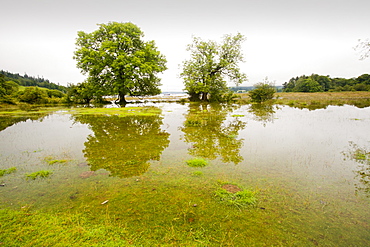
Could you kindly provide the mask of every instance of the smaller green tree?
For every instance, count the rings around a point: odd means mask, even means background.
[[[245,40],[244,36],[239,33],[236,35],[225,35],[222,43],[220,45],[214,41],[204,41],[199,38],[194,38],[192,44],[188,45],[188,49],[191,53],[191,59],[187,60],[183,62],[183,71],[180,75],[183,79],[185,89],[190,96],[190,100],[215,101],[223,101],[230,98],[229,90],[227,86],[227,78],[230,82],[234,82],[237,86],[247,79],[246,75],[240,71],[238,63],[244,61],[242,52],[241,51],[241,43]]]
[[[254,85],[254,89],[248,92],[249,96],[250,97],[252,102],[261,103],[274,98],[274,95],[276,91],[276,89],[274,85],[274,83],[268,81],[267,77],[263,82],[258,83]]]

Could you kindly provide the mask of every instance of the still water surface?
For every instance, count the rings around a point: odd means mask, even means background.
[[[158,225],[162,227],[158,237],[163,236],[171,228],[180,231],[199,231],[197,243],[212,246],[220,245],[221,240],[230,245],[241,246],[245,244],[253,245],[324,246],[370,246],[369,154],[370,150],[370,108],[357,108],[353,106],[332,106],[317,110],[298,109],[285,106],[231,106],[163,103],[152,105],[161,109],[160,115],[122,117],[109,115],[74,114],[68,110],[30,117],[1,117],[0,148],[0,170],[17,166],[17,172],[1,177],[0,198],[0,207],[18,209],[25,207],[48,212],[82,211],[92,215],[109,212],[101,203],[108,200],[110,214],[129,223],[128,229],[145,231]],[[257,192],[258,204],[245,208],[233,208],[214,200],[213,192],[219,182],[229,182]],[[47,179],[27,180],[24,175],[41,170],[50,170],[54,173]],[[201,168],[188,167],[185,161],[195,157],[203,157],[209,161],[209,165]],[[358,149],[367,150],[365,160],[353,159]]]

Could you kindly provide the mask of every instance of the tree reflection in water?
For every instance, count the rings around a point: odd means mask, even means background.
[[[160,115],[140,116],[138,115],[121,117],[117,116],[89,115],[74,115],[74,120],[84,124],[88,124],[95,135],[88,136],[83,152],[92,171],[100,169],[105,169],[111,173],[111,176],[116,176],[122,178],[141,175],[147,171],[150,165],[147,161],[154,160],[159,160],[162,152],[169,144],[169,134],[160,128],[163,119]]]
[[[355,183],[356,192],[363,192],[367,195],[366,196],[370,197],[370,152],[365,148],[359,146],[353,142],[350,142],[350,151],[347,153],[344,152],[344,155],[357,162],[358,166],[356,170],[354,170],[356,177],[360,183]]]
[[[273,105],[275,104],[268,103],[264,102],[266,103],[251,104],[249,107],[248,112],[252,113],[254,115],[254,119],[257,121],[262,122],[263,125],[265,126],[267,122],[273,122],[274,118],[275,111],[274,108],[278,106]]]
[[[227,115],[230,112],[236,107],[217,104],[190,104],[183,127],[179,128],[184,132],[184,141],[192,144],[192,147],[188,149],[189,154],[198,157],[200,157],[212,160],[220,157],[223,162],[231,162],[237,164],[241,162],[243,158],[240,154],[240,149],[243,143],[243,139],[237,139],[238,132],[246,127],[246,123],[235,117],[231,121],[226,121]]]

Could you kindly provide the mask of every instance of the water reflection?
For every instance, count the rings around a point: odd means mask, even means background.
[[[244,159],[240,154],[240,149],[243,143],[243,139],[237,139],[238,132],[246,127],[246,123],[235,117],[232,120],[226,121],[227,115],[230,112],[234,110],[235,106],[212,105],[206,104],[190,104],[186,116],[186,120],[180,130],[184,132],[184,141],[192,144],[192,147],[188,149],[189,154],[198,157],[200,157],[212,160],[220,157],[223,162],[232,162],[236,164],[240,163]]]
[[[370,151],[368,151],[364,148],[360,147],[356,144],[352,142],[350,142],[351,149],[350,149],[349,153],[344,153],[344,155],[358,163],[358,168],[354,171],[356,175],[355,178],[358,179],[359,183],[355,183],[356,191],[357,192],[361,192],[365,193],[369,198],[370,196]]]
[[[93,171],[103,168],[111,172],[111,176],[116,176],[121,178],[141,175],[147,171],[150,165],[147,161],[154,160],[159,160],[161,153],[169,144],[169,134],[161,129],[162,121],[162,117],[158,115],[150,116],[129,116],[125,117],[113,116],[81,115],[74,115],[74,120],[88,125],[95,134],[88,136],[83,152],[88,163]]]
[[[274,108],[279,106],[269,103],[260,103],[258,104],[251,104],[248,110],[248,112],[252,113],[254,115],[254,119],[263,123],[264,127],[265,126],[267,122],[273,122],[274,118],[275,110]]]
[[[11,126],[19,122],[25,122],[28,120],[37,121],[35,120],[43,121],[41,120],[50,114],[32,114],[34,115],[26,116],[0,116],[0,131],[2,131]]]

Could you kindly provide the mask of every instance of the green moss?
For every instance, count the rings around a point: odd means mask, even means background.
[[[16,167],[12,167],[10,168],[1,170],[0,168],[0,177],[6,175],[6,174],[10,174],[16,171],[17,169]]]
[[[186,161],[186,164],[191,167],[204,167],[208,165],[208,161],[202,158],[194,158],[194,159]]]
[[[26,174],[27,180],[30,179],[34,180],[39,177],[41,178],[45,178],[49,176],[54,172],[46,170],[42,170],[40,171],[35,172],[28,174]]]
[[[246,115],[232,115],[232,117],[244,117]]]

